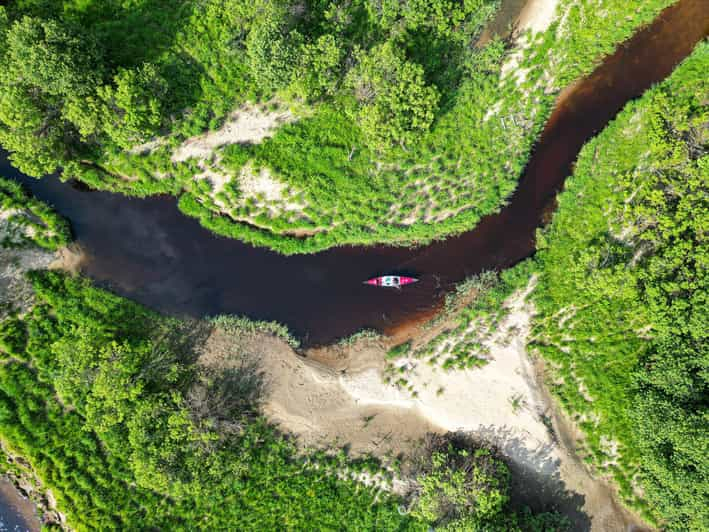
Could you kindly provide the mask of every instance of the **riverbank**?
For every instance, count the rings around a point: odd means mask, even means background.
[[[664,81],[627,106],[608,127],[584,147],[563,192],[558,197],[558,207],[550,224],[539,234],[540,248],[535,257],[541,275],[537,301],[540,312],[535,324],[535,347],[548,364],[548,380],[555,396],[584,433],[575,443],[577,452],[596,474],[609,479],[619,487],[624,502],[666,528],[680,530],[700,529],[709,519],[704,503],[707,493],[702,472],[708,464],[705,449],[709,443],[705,400],[709,384],[698,369],[704,364],[709,325],[703,303],[709,288],[704,262],[707,246],[705,230],[709,210],[706,199],[706,141],[707,125],[709,46],[705,41]],[[704,12],[703,24],[709,31],[709,19]]]
[[[568,437],[567,422],[553,405],[538,378],[540,374],[525,348],[533,309],[526,300],[533,287],[533,283],[504,302],[509,312],[496,331],[489,354],[489,363],[481,368],[465,370],[447,370],[432,368],[418,360],[406,360],[408,387],[384,383],[386,360],[391,343],[388,339],[366,336],[353,342],[296,353],[284,340],[256,333],[232,338],[225,331],[215,330],[207,341],[200,362],[211,369],[229,367],[229,352],[248,353],[249,359],[255,361],[266,382],[263,412],[285,432],[296,434],[300,447],[325,449],[346,446],[354,456],[370,453],[386,460],[399,455],[405,460],[425,434],[465,431],[480,441],[500,449],[518,478],[514,497],[520,505],[527,504],[538,510],[554,508],[568,516],[573,521],[573,529],[599,531],[641,529],[645,524],[619,505],[613,490],[602,481],[593,478],[565,443]],[[454,326],[455,320],[436,324],[441,330]],[[415,338],[413,348],[426,343],[426,335]],[[405,488],[395,482],[394,490]]]
[[[421,248],[343,247],[316,255],[287,257],[215,236],[175,209],[175,201],[165,197],[140,200],[103,192],[86,192],[60,183],[56,178],[22,179],[37,197],[52,205],[72,223],[76,237],[86,256],[81,269],[86,275],[123,295],[170,314],[195,316],[233,314],[285,323],[305,344],[329,344],[366,327],[392,334],[431,315],[441,305],[446,293],[466,278],[486,270],[503,270],[534,253],[535,233],[544,212],[569,173],[578,152],[586,140],[601,130],[624,104],[667,75],[705,33],[700,14],[703,4],[695,0],[683,0],[619,49],[592,74],[565,92],[541,136],[519,187],[501,213],[484,218],[472,232]],[[393,272],[413,274],[423,280],[412,290],[389,292],[363,287],[360,282],[374,275]],[[0,166],[2,173],[19,177],[5,160]]]
[[[481,71],[458,87],[459,99],[453,101],[413,149],[384,156],[369,152],[332,124],[338,123],[337,110],[328,109],[276,134],[271,138],[246,150],[225,146],[224,153],[237,152],[238,169],[263,168],[279,188],[293,190],[300,201],[286,201],[283,205],[303,205],[302,212],[260,202],[247,208],[240,204],[225,204],[228,194],[216,201],[198,189],[185,192],[180,208],[214,232],[287,254],[314,253],[336,246],[385,244],[399,246],[425,245],[436,239],[466,232],[490,214],[499,211],[514,192],[534,144],[562,88],[586,75],[609,53],[642,26],[652,21],[672,0],[645,1],[635,9],[607,0],[602,5],[579,5],[573,1],[534,0],[521,5],[515,1],[502,4],[501,20],[493,19],[489,31],[482,34],[478,42],[488,46],[492,32],[509,35],[504,25],[516,26],[509,51],[495,58],[496,63],[485,76]],[[222,168],[218,187],[221,191],[224,182],[239,182],[239,175],[228,177]],[[298,160],[298,164],[281,160],[285,154]],[[315,130],[328,130],[326,140]],[[488,178],[495,174],[494,193]],[[321,160],[327,160],[330,167],[324,170]]]

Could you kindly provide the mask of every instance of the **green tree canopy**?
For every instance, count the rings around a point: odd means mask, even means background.
[[[341,68],[344,52],[336,37],[330,34],[321,35],[314,43],[303,44],[300,49],[298,67],[293,80],[293,91],[306,100],[315,100],[324,95],[333,95],[339,83],[341,76]]]
[[[298,50],[303,41],[302,37],[297,31],[289,29],[289,25],[285,10],[278,6],[266,7],[265,12],[254,23],[246,40],[246,46],[251,74],[259,88],[265,92],[284,88],[290,84],[298,59]]]
[[[148,63],[136,69],[120,69],[114,80],[114,85],[108,85],[100,90],[99,94],[105,103],[105,109],[104,128],[109,137],[121,147],[129,148],[146,140],[157,133],[162,124],[164,115],[162,107],[165,100],[168,88],[167,83],[161,76],[156,66]]]
[[[433,121],[437,107],[439,95],[435,87],[427,86],[424,80],[424,72],[422,67],[405,59],[403,53],[393,42],[389,41],[372,49],[368,52],[360,51],[358,55],[358,64],[348,73],[348,83],[355,103],[351,111],[369,142],[376,147],[385,149],[394,144],[408,145],[420,134],[428,130]]]
[[[78,148],[78,132],[72,123],[65,119],[63,112],[67,100],[85,97],[92,92],[101,79],[100,63],[92,40],[86,36],[81,36],[55,21],[39,19],[25,16],[11,25],[4,33],[4,44],[2,52],[3,67],[0,71],[0,144],[13,152],[13,162],[26,173],[37,176],[53,172],[75,153]]]
[[[63,96],[76,93],[85,93],[100,80],[100,63],[97,58],[95,45],[87,35],[79,35],[53,20],[42,20],[26,16],[16,22],[6,34],[6,45],[5,64],[3,78],[8,82],[54,96]]]
[[[416,480],[414,502],[411,511],[412,515],[438,530],[450,532],[510,532],[524,530],[543,530],[551,532],[568,530],[568,521],[558,514],[548,513],[533,515],[529,512],[517,513],[509,509],[509,485],[511,476],[508,467],[491,449],[477,445],[462,434],[443,436],[430,436],[413,463],[413,472]]]

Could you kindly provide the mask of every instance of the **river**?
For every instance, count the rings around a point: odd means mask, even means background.
[[[0,532],[10,532],[39,531],[41,527],[34,504],[23,497],[13,484],[4,478],[0,476]]]
[[[227,313],[283,322],[308,345],[323,344],[368,327],[391,333],[432,314],[455,283],[481,271],[508,267],[533,254],[535,231],[569,173],[582,145],[605,126],[627,102],[665,78],[709,31],[706,0],[683,0],[664,11],[658,19],[621,46],[590,75],[563,91],[544,129],[518,187],[505,208],[498,214],[485,217],[473,231],[420,248],[343,247],[308,256],[287,257],[214,235],[178,211],[174,197],[135,199],[105,192],[87,191],[61,182],[54,176],[37,181],[23,176],[11,167],[4,154],[0,160],[0,174],[25,182],[35,195],[51,204],[71,221],[76,240],[86,255],[80,267],[87,276],[118,293],[170,314],[200,316]],[[382,290],[362,285],[361,280],[389,271],[419,275],[421,282],[407,290]]]

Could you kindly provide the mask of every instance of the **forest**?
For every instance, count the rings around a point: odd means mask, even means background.
[[[4,67],[0,76],[0,144],[10,151],[12,163],[25,173],[38,177],[61,170],[64,179],[77,178],[94,188],[141,196],[166,192],[178,196],[180,208],[217,233],[287,253],[308,253],[343,244],[417,244],[473,228],[482,216],[499,210],[513,190],[559,90],[591,69],[641,25],[652,20],[672,0],[603,1],[601,5],[562,0],[548,31],[514,40],[508,33],[483,37],[484,26],[496,16],[498,0],[377,1],[207,0],[65,1],[17,0],[0,9],[0,48]],[[220,132],[232,123],[274,126],[265,137],[219,141],[197,156],[184,149],[209,131]],[[279,115],[284,123],[270,124]]]
[[[531,343],[549,363],[549,381],[553,391],[586,435],[577,445],[587,464],[616,482],[625,502],[641,510],[646,518],[674,530],[704,530],[709,520],[707,501],[709,494],[707,449],[709,445],[709,351],[708,262],[709,188],[709,110],[705,96],[709,93],[709,43],[704,42],[668,79],[632,103],[597,137],[583,147],[573,175],[568,178],[552,223],[538,234],[536,259],[541,275],[535,298],[539,311]]]

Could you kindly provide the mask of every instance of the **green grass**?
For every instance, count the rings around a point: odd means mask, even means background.
[[[453,322],[455,326],[447,328],[429,341],[414,347],[410,341],[391,348],[387,354],[388,363],[385,369],[385,374],[390,381],[398,373],[407,372],[407,366],[396,366],[394,361],[398,358],[409,357],[422,360],[432,366],[441,367],[445,370],[461,370],[481,367],[488,363],[489,343],[493,335],[500,330],[501,323],[509,313],[509,309],[504,306],[505,301],[516,291],[525,288],[534,267],[533,261],[525,261],[499,274],[495,272],[486,272],[468,279],[457,286],[456,290],[447,297],[443,311],[426,326],[431,328],[445,320]]]

